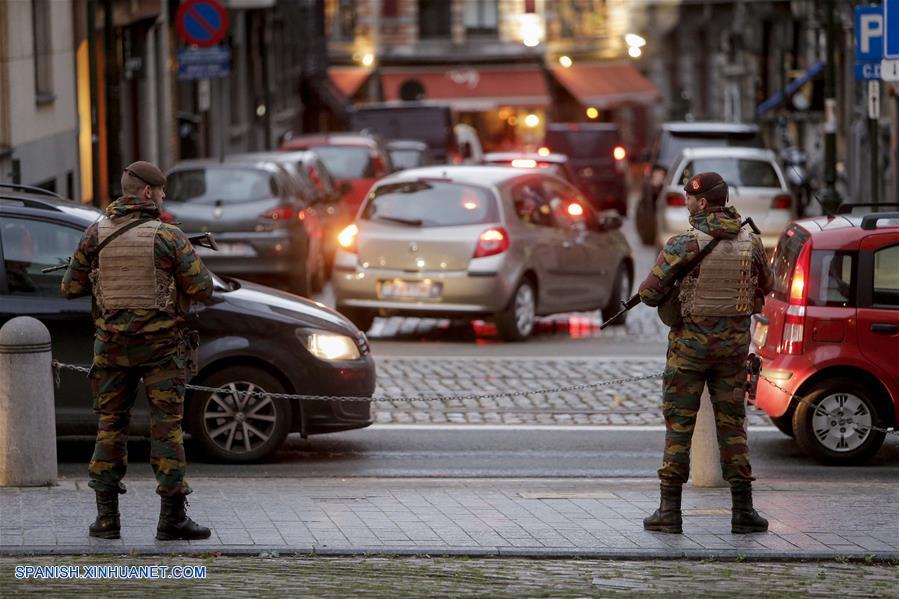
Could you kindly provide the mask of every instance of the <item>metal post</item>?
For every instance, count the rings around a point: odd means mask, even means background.
[[[25,316],[11,319],[0,328],[0,486],[43,486],[57,484],[57,461],[54,396],[52,382],[51,338],[48,330],[38,319]]]

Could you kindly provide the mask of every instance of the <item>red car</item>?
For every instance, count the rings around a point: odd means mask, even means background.
[[[806,453],[823,462],[835,464],[856,464],[875,454],[885,439],[885,429],[899,430],[899,242],[899,212],[881,212],[862,215],[842,215],[801,220],[790,225],[781,236],[772,258],[776,286],[766,299],[763,315],[755,320],[752,342],[762,360],[762,376],[758,384],[756,405],[765,411],[780,430],[793,437]]]
[[[279,151],[312,150],[317,154],[333,177],[345,191],[341,200],[341,223],[346,224],[352,221],[359,207],[374,183],[394,170],[386,146],[377,137],[364,134],[341,133],[306,135],[292,138],[282,144]]]

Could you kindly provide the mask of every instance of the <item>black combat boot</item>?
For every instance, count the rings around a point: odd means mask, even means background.
[[[118,509],[118,500],[119,493],[116,491],[96,491],[97,514],[97,518],[89,527],[89,536],[105,539],[119,539],[121,526],[120,521],[120,515]]]
[[[211,533],[210,529],[199,525],[187,516],[185,508],[186,496],[182,494],[161,497],[161,508],[156,537],[157,540],[194,540],[210,538]]]
[[[732,501],[732,534],[739,534],[766,532],[768,529],[768,522],[765,518],[761,517],[753,507],[751,486],[750,482],[735,483],[731,485]]]
[[[660,507],[650,516],[643,520],[645,530],[659,532],[680,534],[682,531],[682,522],[681,505],[682,487],[679,485],[671,485],[661,484],[661,492]]]

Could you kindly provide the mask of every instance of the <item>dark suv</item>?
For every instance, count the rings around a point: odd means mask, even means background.
[[[547,126],[544,143],[551,153],[558,153],[567,155],[577,181],[577,186],[597,210],[615,209],[624,217],[627,213],[627,158],[618,126],[612,123],[554,123]]]
[[[764,146],[758,126],[753,124],[721,122],[700,122],[667,122],[662,124],[647,158],[644,168],[644,177],[639,201],[636,212],[636,226],[641,240],[644,244],[654,245],[656,235],[656,201],[661,191],[664,178],[682,151],[687,148],[702,147],[722,147],[726,146],[763,148]]]
[[[212,394],[187,394],[184,425],[198,447],[210,456],[220,460],[242,462],[260,459],[276,450],[290,431],[307,435],[366,427],[372,423],[370,402],[295,401],[260,399],[242,413],[231,408],[244,401],[238,392],[252,389],[277,393],[300,393],[316,395],[372,396],[375,384],[375,368],[365,336],[339,313],[303,298],[235,280],[214,277],[214,295],[206,304],[195,304],[187,317],[188,326],[200,332],[199,373],[189,382],[234,390]],[[99,210],[72,202],[47,191],[0,184],[0,324],[19,316],[31,316],[41,321],[51,332],[53,358],[67,364],[86,365],[91,364],[94,332],[90,296],[68,301],[59,295],[63,269],[44,274],[41,269],[64,264],[77,246],[85,228],[103,215]],[[98,420],[91,408],[91,389],[86,375],[62,370],[55,396],[57,433],[61,435],[95,435]],[[149,434],[149,410],[142,390],[132,418],[131,433],[141,435]]]

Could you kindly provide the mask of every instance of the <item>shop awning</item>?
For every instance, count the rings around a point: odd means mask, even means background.
[[[781,91],[773,95],[757,106],[757,112],[759,116],[777,107],[794,94],[804,85],[809,81],[823,72],[824,65],[821,61],[811,67],[800,77],[792,81]]]
[[[403,86],[424,91],[421,100],[447,102],[455,111],[485,111],[501,106],[540,107],[549,105],[550,99],[542,69],[534,64],[525,66],[479,67],[415,68],[383,68],[380,73],[385,99],[389,101],[415,98],[403,97],[400,91]]]
[[[591,63],[572,66],[568,68],[557,66],[550,69],[557,81],[585,106],[594,106],[600,109],[606,109],[626,103],[652,104],[660,99],[660,94],[656,86],[631,65],[620,63],[611,63],[607,64]]]
[[[339,90],[348,98],[352,97],[359,89],[372,73],[371,69],[363,67],[328,67],[328,75],[330,79]]]

